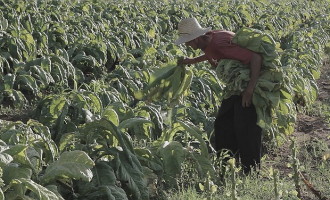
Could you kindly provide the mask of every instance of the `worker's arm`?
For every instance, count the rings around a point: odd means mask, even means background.
[[[204,55],[201,55],[201,56],[193,58],[185,58],[181,60],[178,61],[178,64],[193,64],[198,63],[204,61],[208,60],[206,59],[208,58]]]
[[[259,54],[255,53],[254,52],[250,62],[250,80],[247,87],[243,93],[242,94],[242,106],[244,107],[248,107],[252,104],[252,100],[253,92],[257,82],[257,80],[259,76],[262,62],[262,58]]]

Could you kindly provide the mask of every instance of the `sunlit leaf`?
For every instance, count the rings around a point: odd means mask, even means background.
[[[66,152],[62,153],[59,159],[47,167],[45,173],[42,178],[42,182],[48,183],[55,180],[63,178],[70,178],[78,180],[89,181],[92,179],[93,175],[91,169],[94,165],[94,163],[91,159],[85,152],[76,150],[74,151]]]

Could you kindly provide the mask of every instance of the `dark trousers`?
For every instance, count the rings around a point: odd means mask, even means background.
[[[254,105],[246,108],[242,107],[242,96],[231,96],[230,98],[223,100],[216,119],[214,124],[215,142],[215,149],[218,151],[224,150],[226,149],[231,151],[236,158],[240,160],[243,167],[244,172],[247,173],[251,170],[251,167],[258,166],[260,165],[261,153],[261,143],[262,139],[261,128],[256,124],[257,120],[257,116]]]

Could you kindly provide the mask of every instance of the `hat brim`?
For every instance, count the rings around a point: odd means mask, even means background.
[[[174,43],[177,45],[181,45],[180,44],[188,42],[197,38],[200,36],[204,35],[206,33],[211,30],[211,27],[207,27],[209,28],[202,28],[198,31],[197,31],[193,34],[187,35],[183,35],[178,38]]]

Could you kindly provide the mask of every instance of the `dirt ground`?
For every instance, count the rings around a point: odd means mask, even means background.
[[[326,119],[319,116],[308,115],[304,114],[298,114],[297,118],[296,131],[294,132],[294,136],[298,145],[306,141],[309,141],[314,138],[323,141],[330,147],[330,128],[329,123],[330,119]],[[330,107],[330,59],[325,61],[323,66],[321,70],[321,75],[317,82],[319,88],[319,92],[318,97],[315,103],[322,102]]]
[[[311,142],[316,140],[321,141],[328,146],[330,150],[330,128],[329,123],[330,119],[311,114],[305,114],[299,113],[297,117],[297,121],[295,131],[292,135],[298,148],[308,148],[307,144],[311,144]],[[318,97],[315,103],[321,103],[328,105],[330,108],[330,60],[326,60],[321,70],[321,75],[317,82],[319,88],[319,92]],[[291,154],[290,141],[288,141],[278,149],[269,155],[269,160],[275,161],[273,166],[278,169],[284,174],[292,173],[292,169],[287,166],[287,163],[290,163],[289,158]],[[302,199],[305,200],[320,199],[313,195],[311,191],[303,191],[302,194]],[[321,200],[329,200],[330,197],[325,197]]]

